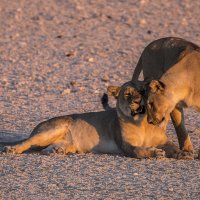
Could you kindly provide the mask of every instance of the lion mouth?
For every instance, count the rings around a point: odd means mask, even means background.
[[[132,110],[131,112],[131,116],[134,116],[138,114],[145,114],[146,110],[145,111],[145,106],[141,106],[136,110]]]

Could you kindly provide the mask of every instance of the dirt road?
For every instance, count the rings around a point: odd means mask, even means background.
[[[120,84],[130,79],[142,50],[149,42],[160,37],[171,36],[181,37],[200,45],[200,22],[199,18],[200,6],[200,1],[192,1],[188,0],[176,1],[143,0],[139,1],[125,0],[66,0],[28,0],[0,0],[0,140],[9,140],[28,136],[31,131],[39,122],[55,116],[81,112],[102,110],[99,97],[106,91],[106,86],[110,84]],[[117,156],[88,154],[84,155],[52,156],[44,156],[34,153],[19,155],[6,155],[0,154],[0,199],[150,199],[200,199],[200,164],[199,160],[187,161],[180,161],[172,159],[160,160],[140,160]],[[200,148],[200,115],[192,110],[186,110],[186,126],[196,150]],[[171,122],[168,129],[170,139],[178,143]]]

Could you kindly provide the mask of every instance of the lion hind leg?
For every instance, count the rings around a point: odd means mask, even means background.
[[[77,148],[73,145],[69,144],[67,144],[67,141],[60,141],[60,142],[50,145],[44,149],[42,150],[42,154],[46,155],[55,154],[60,154],[75,153],[77,152]]]
[[[62,128],[52,129],[54,130],[43,131],[37,134],[32,136],[23,142],[14,146],[8,146],[4,148],[4,152],[16,154],[20,154],[27,150],[33,146],[45,147],[55,143],[63,138],[64,138],[65,134],[67,133],[67,129],[64,127],[60,127]]]

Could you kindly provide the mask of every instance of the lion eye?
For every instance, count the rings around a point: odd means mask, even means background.
[[[131,93],[125,93],[125,95],[126,97],[131,96]]]
[[[128,93],[126,94],[125,95],[126,99],[131,99],[132,97],[133,96],[129,93]]]
[[[126,96],[125,97],[128,102],[132,102],[133,98],[134,97],[130,94],[132,93],[128,93],[124,95]]]

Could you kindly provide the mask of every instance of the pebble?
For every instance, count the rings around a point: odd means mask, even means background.
[[[145,26],[147,23],[145,19],[141,19],[139,22],[140,27],[141,26]]]
[[[92,73],[93,74],[91,75],[95,77],[99,75],[99,71],[98,70],[94,70]]]
[[[88,58],[89,63],[90,62],[94,62],[94,58],[90,57],[92,58]]]
[[[81,87],[78,89],[82,92],[85,91],[85,87]]]
[[[188,23],[186,19],[184,17],[181,22],[181,25],[184,26],[188,26]]]
[[[200,130],[199,129],[195,129],[193,132],[193,134],[200,134]]]
[[[81,83],[76,81],[71,81],[70,84],[75,87],[80,87],[81,85]]]
[[[71,91],[68,87],[68,89],[63,90],[62,95],[67,95],[71,93]]]
[[[104,75],[101,79],[104,83],[105,82],[109,81],[109,76],[108,75]]]

